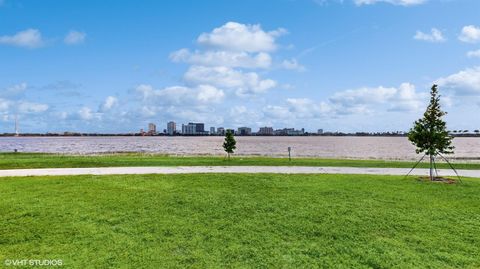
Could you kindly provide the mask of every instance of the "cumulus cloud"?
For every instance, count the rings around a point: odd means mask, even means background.
[[[270,79],[261,79],[257,73],[253,72],[245,72],[227,67],[219,66],[215,67],[195,66],[191,66],[185,74],[184,79],[191,84],[204,84],[213,85],[217,87],[224,88],[235,89],[237,95],[241,96],[265,92],[270,89],[276,86],[276,82]]]
[[[42,36],[40,31],[36,29],[26,29],[28,30],[21,31],[13,35],[9,36],[8,35],[0,36],[0,44],[15,46],[20,47],[29,48],[31,49],[41,47],[44,43]]]
[[[197,38],[197,42],[202,45],[208,47],[231,51],[262,52],[274,51],[277,47],[275,40],[278,36],[285,34],[287,31],[281,28],[273,31],[267,32],[262,29],[260,25],[248,25],[235,22],[228,22],[222,26],[214,29],[211,33],[203,33]]]
[[[298,120],[313,120],[335,118],[339,118],[347,116],[354,116],[384,113],[387,112],[420,112],[424,107],[428,97],[426,92],[419,93],[411,83],[404,83],[397,87],[367,87],[342,91],[333,95],[325,101],[316,101],[309,98],[287,98],[282,105],[266,105],[262,111],[266,118],[285,123],[287,122],[292,123],[298,122]]]
[[[468,68],[446,77],[441,78],[436,81],[437,84],[447,89],[447,90],[451,90],[457,95],[476,95],[474,96],[480,95],[480,66],[476,66],[478,67]]]
[[[470,58],[480,58],[480,48],[479,50],[471,51],[467,52],[467,56]]]
[[[48,110],[49,106],[45,104],[30,102],[24,101],[22,101],[18,103],[18,112],[20,113],[24,113],[28,114],[33,113],[39,113],[44,112]]]
[[[93,112],[91,108],[84,106],[77,112],[80,119],[88,121],[94,119],[98,119],[99,117],[99,115],[97,113]]]
[[[70,45],[75,45],[80,44],[84,42],[86,38],[86,33],[78,31],[72,30],[69,32],[68,32],[64,39],[64,43]]]
[[[209,85],[199,85],[198,87],[192,88],[181,86],[174,86],[156,90],[150,85],[143,84],[136,87],[136,92],[139,93],[143,101],[150,104],[155,104],[159,106],[186,105],[198,105],[212,103],[217,103],[222,101],[225,95],[223,91]]]
[[[432,28],[430,33],[425,33],[421,31],[417,31],[414,37],[414,39],[424,41],[436,43],[443,42],[447,41],[446,40],[446,39],[441,31],[435,28]]]
[[[336,106],[338,113],[347,112],[356,111],[368,112],[372,111],[374,106],[379,105],[387,105],[387,110],[392,111],[417,111],[422,107],[424,95],[416,92],[415,86],[409,83],[402,83],[398,88],[392,87],[388,88],[382,86],[374,88],[370,88],[366,87],[352,90],[348,90],[334,94],[329,100],[332,104]]]
[[[422,4],[427,2],[427,0],[354,0],[354,3],[357,5],[370,5],[380,3],[387,3],[395,5],[408,6],[412,6]]]
[[[459,40],[463,42],[470,43],[476,43],[480,41],[480,27],[477,27],[473,25],[463,26],[460,36],[459,34]]]
[[[276,38],[285,33],[285,29],[279,28],[270,32],[263,30],[260,25],[243,24],[235,22],[229,22],[209,32],[200,34],[196,42],[202,49],[192,51],[186,48],[175,51],[170,54],[170,59],[174,62],[182,62],[191,64],[183,76],[184,83],[190,88],[209,85],[215,88],[235,93],[235,95],[241,97],[261,94],[277,86],[277,82],[271,79],[263,78],[258,74],[256,69],[269,69],[272,65],[272,58],[271,54],[277,47]],[[281,66],[287,69],[303,70],[304,68],[296,59],[284,61]]]
[[[35,115],[31,114],[41,114],[49,110],[49,105],[41,103],[35,102],[30,101],[26,99],[26,91],[28,87],[26,83],[18,83],[20,84],[13,85],[3,90],[0,90],[0,110],[1,116],[8,119],[15,115],[30,114],[30,118]]]
[[[99,110],[101,112],[105,112],[110,110],[115,107],[118,103],[118,98],[117,98],[113,96],[109,96],[105,99],[104,103],[101,106]]]
[[[262,52],[253,55],[243,51],[242,52],[220,51],[214,51],[198,52],[200,51],[191,52],[187,49],[182,49],[172,53],[169,58],[175,62],[183,62],[196,65],[211,66],[242,67],[240,68],[267,68],[271,66],[272,59],[268,53]]]

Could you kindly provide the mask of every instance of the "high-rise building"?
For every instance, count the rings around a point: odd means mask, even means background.
[[[167,123],[167,134],[170,135],[174,135],[176,132],[176,123],[172,121],[171,121]]]
[[[204,129],[204,123],[188,123],[187,125],[183,124],[182,125],[182,134],[187,135],[203,135],[207,134]]]
[[[195,126],[195,130],[196,134],[204,134],[205,130],[204,129],[204,123],[188,123],[191,124]]]
[[[239,127],[237,130],[237,135],[251,135],[252,131],[251,133],[251,128],[247,127]]]
[[[223,127],[218,127],[217,130],[217,134],[220,135],[225,135],[225,128]]]
[[[148,126],[148,133],[149,135],[153,135],[157,133],[156,130],[156,125],[153,123],[149,123]]]
[[[291,136],[304,135],[305,133],[305,131],[303,127],[301,130],[296,130],[293,128],[285,128],[283,129],[278,129],[274,131],[274,134],[277,135],[284,136],[286,135]]]
[[[272,127],[260,127],[259,132],[258,130],[258,135],[273,135],[274,133],[274,131]]]
[[[215,127],[210,127],[210,135],[215,135],[216,134],[215,129]]]

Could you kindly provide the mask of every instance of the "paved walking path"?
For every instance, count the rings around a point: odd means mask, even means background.
[[[200,173],[264,173],[287,174],[358,174],[381,175],[406,175],[410,169],[406,168],[365,168],[343,167],[311,167],[289,166],[180,166],[176,167],[116,167],[94,168],[56,168],[0,170],[0,177],[19,176],[45,176],[68,175],[104,175],[127,174],[177,174]],[[457,170],[460,176],[480,178],[480,170]],[[425,176],[429,173],[429,169],[415,169],[411,174]],[[438,170],[440,176],[455,176],[454,171],[445,169]]]

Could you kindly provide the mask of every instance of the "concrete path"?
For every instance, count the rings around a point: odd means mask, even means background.
[[[26,169],[0,170],[0,177],[23,176],[48,176],[71,175],[105,175],[128,174],[177,174],[200,173],[264,173],[287,174],[358,174],[381,175],[406,175],[410,169],[404,168],[365,168],[343,167],[311,167],[289,166],[180,166],[176,167],[117,167],[95,168],[58,168],[36,169]],[[458,170],[460,176],[480,178],[480,170]],[[416,169],[410,174],[425,176],[429,173],[428,169]],[[446,170],[438,170],[440,176],[455,176],[454,171],[445,169]]]

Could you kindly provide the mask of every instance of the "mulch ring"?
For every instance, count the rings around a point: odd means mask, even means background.
[[[430,180],[430,177],[426,176],[421,176],[423,177],[419,177],[418,181],[434,182],[441,183],[450,184],[454,184],[459,183],[458,179],[447,178],[443,177],[435,177],[434,176],[433,181]]]

